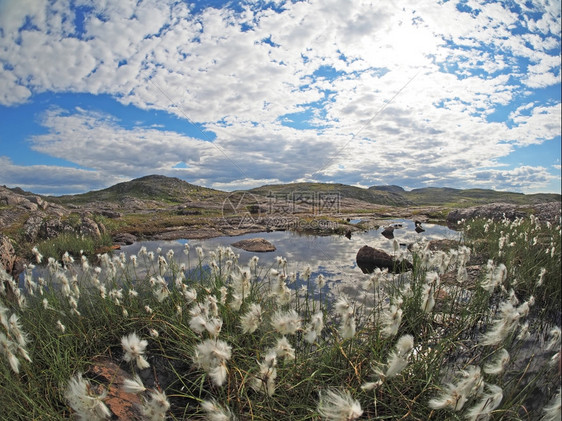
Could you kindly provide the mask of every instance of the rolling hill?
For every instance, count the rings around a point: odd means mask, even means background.
[[[561,201],[561,195],[544,193],[527,195],[522,193],[508,192],[480,189],[458,189],[443,187],[429,187],[408,191],[399,186],[389,185],[364,188],[336,183],[289,183],[285,184],[266,185],[246,191],[265,200],[269,197],[307,193],[316,194],[320,193],[331,194],[339,194],[340,199],[350,199],[355,203],[364,202],[374,205],[397,207],[430,206],[457,207],[466,207],[497,202],[510,203],[520,205],[530,205],[538,203]],[[114,185],[106,189],[80,194],[44,198],[50,201],[61,204],[73,204],[78,205],[95,202],[119,202],[126,198],[130,198],[160,202],[164,205],[182,204],[188,202],[221,202],[231,193],[195,185],[177,178],[155,175],[150,175]]]

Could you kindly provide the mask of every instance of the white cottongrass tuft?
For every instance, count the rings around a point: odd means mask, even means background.
[[[360,403],[357,400],[353,399],[349,391],[333,390],[329,390],[321,393],[318,405],[318,413],[325,419],[329,421],[350,421],[359,418],[363,413]]]
[[[562,395],[562,390],[559,386],[558,392],[553,398],[549,404],[543,408],[544,414],[540,421],[561,421],[562,401],[561,397]]]
[[[480,393],[484,385],[481,373],[480,367],[476,366],[469,366],[466,370],[460,371],[462,378],[455,384],[447,384],[439,397],[434,398],[429,401],[429,406],[434,409],[442,409],[448,407],[455,411],[461,410],[470,397]]]
[[[319,274],[316,278],[316,284],[319,290],[320,290],[326,285],[326,281],[324,276],[321,274]]]
[[[342,338],[345,339],[349,339],[355,336],[356,330],[356,321],[354,316],[352,312],[345,314],[342,319],[339,331]]]
[[[254,377],[252,378],[251,387],[258,392],[266,394],[270,396],[274,394],[276,385],[275,384],[275,380],[277,376],[277,355],[275,350],[270,350],[265,356],[263,361],[258,363],[259,367],[259,376]]]
[[[305,337],[306,342],[312,344],[321,333],[321,332],[324,327],[323,314],[321,310],[311,316],[311,320],[305,329]]]
[[[229,408],[220,405],[214,400],[206,401],[206,400],[201,403],[201,408],[205,411],[206,415],[206,420],[211,421],[233,421],[237,419],[232,413]]]
[[[381,314],[381,320],[383,327],[381,330],[382,337],[391,337],[396,335],[402,320],[402,309],[400,309],[398,305],[392,304],[388,310]]]
[[[93,421],[104,420],[112,416],[110,411],[103,401],[107,394],[107,390],[100,394],[95,393],[90,382],[82,377],[82,373],[78,373],[77,375],[70,379],[67,386],[64,395],[72,409],[74,410],[78,419],[82,421]]]
[[[498,353],[495,359],[487,364],[483,367],[483,371],[488,374],[495,375],[501,374],[505,369],[510,360],[510,355],[506,349],[502,348]]]
[[[57,325],[57,329],[61,331],[61,333],[64,333],[66,329],[65,325],[59,320],[57,320],[56,327]]]
[[[549,341],[547,345],[546,346],[546,350],[558,349],[560,348],[561,340],[561,331],[560,327],[554,326],[549,332]]]
[[[196,345],[193,358],[194,363],[208,374],[215,385],[219,386],[223,385],[227,375],[226,361],[230,360],[232,350],[230,345],[229,345],[224,341],[216,339],[208,339]]]
[[[292,309],[287,311],[278,310],[278,311],[274,313],[271,319],[271,326],[279,333],[283,335],[294,334],[301,328],[301,322],[300,317],[295,310]]]
[[[243,333],[251,333],[255,332],[258,328],[262,320],[262,309],[260,304],[252,303],[249,308],[247,312],[241,317],[241,325]]]
[[[125,379],[123,383],[123,389],[126,393],[130,393],[135,394],[143,393],[146,389],[139,375],[135,374],[132,379]]]
[[[274,349],[277,357],[282,358],[286,358],[289,360],[295,360],[295,351],[294,349],[285,336],[282,337],[278,339],[276,345]]]
[[[166,413],[170,407],[170,403],[167,399],[165,392],[153,391],[149,393],[149,399],[145,398],[141,408],[141,412],[145,419],[151,421],[164,421],[166,418]]]
[[[341,296],[335,304],[335,312],[341,316],[341,321],[339,329],[339,333],[343,339],[347,339],[351,338],[355,335],[356,331],[356,321],[354,315],[355,309],[346,296]]]
[[[491,384],[487,384],[485,385],[489,392],[489,393],[484,394],[476,404],[468,410],[465,417],[470,421],[486,421],[491,417],[491,412],[499,406],[503,398],[503,392],[501,387]]]
[[[8,361],[12,369],[16,374],[19,373],[19,367],[20,363],[18,359],[15,354],[17,352],[17,348],[16,344],[7,337],[4,333],[0,332],[0,353],[4,355],[4,356]]]
[[[521,315],[516,307],[508,301],[500,302],[500,316],[493,321],[491,326],[483,336],[481,341],[481,345],[497,345],[504,341],[510,333],[514,331],[519,325],[519,320]]]
[[[121,342],[123,349],[125,353],[123,358],[126,362],[130,362],[134,361],[139,369],[144,369],[150,367],[150,365],[143,355],[148,344],[147,340],[141,340],[134,331],[127,336],[122,337]]]
[[[384,377],[389,378],[397,375],[407,366],[408,362],[408,358],[411,353],[413,349],[414,344],[413,335],[403,335],[398,341],[396,345],[394,350],[390,352],[388,359],[386,372],[384,373]]]

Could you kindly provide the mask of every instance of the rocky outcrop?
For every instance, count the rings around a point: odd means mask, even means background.
[[[63,233],[74,233],[98,238],[107,231],[104,225],[95,221],[89,215],[82,215],[77,221],[71,222],[56,216],[51,216],[38,214],[34,214],[28,218],[23,227],[23,230],[26,241],[31,242],[55,237]]]
[[[17,258],[12,244],[9,238],[2,234],[0,234],[0,266],[9,274],[13,274],[16,264]]]
[[[489,204],[461,209],[456,209],[450,212],[447,217],[447,223],[451,224],[455,224],[462,220],[467,220],[479,218],[498,220],[504,218],[512,220],[516,218],[525,216],[525,212],[519,209],[520,207],[517,205],[506,203],[493,203]]]
[[[552,223],[559,223],[562,211],[561,206],[561,202],[549,202],[545,203],[538,204],[533,207],[533,214],[537,217],[542,221],[548,221]]]
[[[393,273],[401,273],[413,269],[413,265],[407,260],[398,260],[384,251],[365,245],[357,252],[356,259],[358,265],[363,272],[364,273],[372,273],[377,268],[382,270],[387,269]]]
[[[105,226],[101,223],[98,223],[89,217],[85,215],[81,216],[81,221],[79,229],[79,233],[83,235],[99,238],[106,232]]]
[[[248,251],[253,252],[268,252],[275,251],[276,247],[268,241],[263,238],[254,238],[250,239],[246,239],[233,243],[232,246],[238,248]]]
[[[549,202],[533,205],[518,205],[507,203],[495,203],[454,210],[449,213],[447,217],[447,223],[453,225],[464,219],[464,220],[477,219],[477,218],[498,220],[505,218],[512,220],[519,217],[524,217],[533,214],[543,221],[557,222],[560,217],[561,207],[560,202]]]

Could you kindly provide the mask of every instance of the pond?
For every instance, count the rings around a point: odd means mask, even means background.
[[[189,243],[191,259],[196,259],[195,247],[201,247],[206,254],[220,246],[228,246],[242,239],[257,238],[264,238],[276,247],[276,251],[263,253],[249,252],[232,247],[233,251],[239,255],[239,263],[245,266],[253,255],[259,256],[259,266],[268,267],[276,264],[276,257],[281,256],[287,259],[287,272],[302,272],[309,265],[313,272],[313,276],[322,273],[328,282],[333,283],[353,284],[357,280],[363,280],[365,276],[355,261],[357,252],[362,246],[366,245],[383,250],[392,255],[394,240],[400,244],[401,249],[405,251],[407,245],[423,239],[428,241],[439,239],[459,239],[460,233],[442,225],[423,223],[424,232],[416,233],[414,221],[405,219],[388,220],[388,225],[401,226],[394,230],[394,239],[385,238],[382,234],[384,227],[361,232],[354,232],[349,239],[342,235],[321,236],[300,234],[290,231],[254,233],[233,237],[228,236],[202,240],[152,241],[144,241],[125,246],[120,249],[128,255],[137,254],[141,247],[145,246],[149,252],[161,247],[163,254],[172,249],[177,259],[185,259],[183,251],[185,243]]]

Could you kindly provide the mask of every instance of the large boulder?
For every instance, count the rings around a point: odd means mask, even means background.
[[[246,239],[233,243],[232,246],[238,248],[248,251],[253,252],[268,252],[275,251],[276,247],[268,241],[263,238],[252,238],[250,239]]]
[[[37,239],[41,230],[43,223],[43,218],[38,215],[31,215],[26,221],[23,227],[24,236],[28,242],[32,242]]]
[[[372,273],[377,268],[382,270],[387,269],[393,273],[399,273],[408,271],[413,269],[413,265],[407,260],[398,260],[384,251],[365,245],[357,252],[356,259],[358,265],[363,272],[364,273]]]
[[[81,234],[97,238],[101,238],[101,235],[105,233],[105,226],[101,223],[99,224],[92,219],[87,216],[82,216],[79,230]]]

